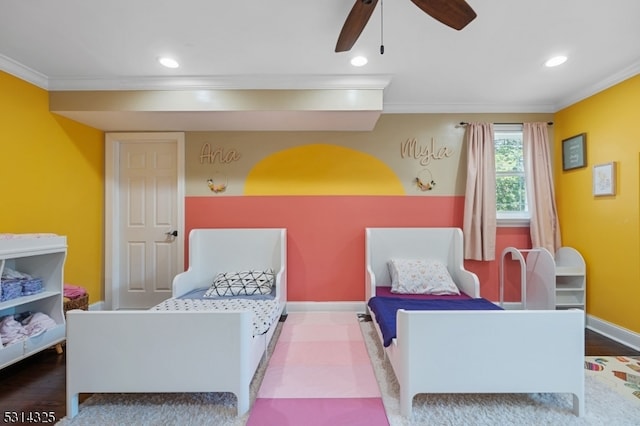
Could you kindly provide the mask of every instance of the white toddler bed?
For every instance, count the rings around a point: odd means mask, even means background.
[[[580,417],[584,412],[584,313],[579,310],[558,311],[552,310],[523,310],[435,311],[398,309],[396,336],[384,349],[400,385],[400,407],[402,416],[411,417],[413,397],[420,393],[568,393],[573,394],[573,412]],[[473,297],[479,297],[478,277],[463,268],[463,234],[458,228],[366,228],[366,294],[368,299],[376,295],[377,287],[389,287],[391,283],[387,262],[393,258],[434,259],[443,262],[460,290]],[[382,338],[382,333],[373,312],[371,312],[378,335]]]
[[[170,310],[126,311],[84,311],[76,310],[67,312],[67,416],[72,417],[78,413],[79,393],[194,392],[231,392],[236,395],[238,416],[249,410],[249,387],[256,370],[276,329],[279,317],[285,311],[286,297],[286,262],[287,258],[286,229],[193,229],[189,237],[189,269],[173,279],[173,298],[168,302],[179,304],[184,303],[177,298],[198,289],[209,287],[217,273],[273,269],[275,277],[275,296],[263,302],[276,306],[276,311],[271,310],[270,321],[255,320],[259,315],[254,314],[249,305],[263,303],[250,299],[224,301],[227,310],[222,311],[205,306],[208,301],[187,301],[198,306],[187,306],[185,310]]]

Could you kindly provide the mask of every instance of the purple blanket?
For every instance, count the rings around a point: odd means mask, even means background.
[[[391,297],[372,297],[368,303],[370,310],[374,313],[383,337],[383,345],[386,347],[390,345],[392,341],[396,336],[396,314],[398,309],[411,310],[501,310],[503,309],[484,298],[475,298],[463,300],[458,299],[448,300],[439,299],[435,300],[421,300]]]

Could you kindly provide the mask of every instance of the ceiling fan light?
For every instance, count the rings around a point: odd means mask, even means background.
[[[368,63],[368,59],[366,57],[362,56],[356,56],[351,59],[351,64],[356,67],[360,67],[365,65]]]
[[[169,57],[161,57],[157,60],[161,63],[160,64],[168,68],[177,68],[179,67],[179,63],[174,59]]]
[[[558,66],[562,64],[567,61],[567,57],[565,56],[560,55],[551,58],[545,62],[545,66],[549,67],[553,67]]]

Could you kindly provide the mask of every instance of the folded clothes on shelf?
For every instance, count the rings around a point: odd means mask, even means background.
[[[24,313],[13,315],[8,315],[0,318],[0,341],[3,346],[18,343],[29,338],[43,333],[47,330],[53,328],[57,325],[53,319],[47,315],[41,312],[24,312]]]
[[[22,285],[21,280],[12,279],[8,280],[4,280],[0,282],[1,291],[0,296],[0,302],[8,301],[9,300],[14,299],[22,295]]]
[[[30,275],[13,269],[8,267],[5,267],[2,272],[2,276],[0,279],[0,301],[7,301],[22,296],[32,295],[43,291],[43,283],[42,279],[34,277]]]

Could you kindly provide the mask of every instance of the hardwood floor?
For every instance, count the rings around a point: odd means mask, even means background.
[[[54,412],[56,421],[66,415],[65,386],[65,354],[58,355],[54,349],[49,349],[6,368],[0,371],[0,408],[4,423],[8,423],[4,418],[7,412],[27,413],[32,412]],[[585,330],[585,356],[610,355],[640,356],[640,352],[616,342],[590,330]],[[82,395],[81,400],[85,399],[88,395]]]
[[[585,329],[585,356],[596,356],[600,355],[607,356],[615,355],[634,356],[640,356],[640,351],[635,350],[627,346],[623,345],[589,329]]]

